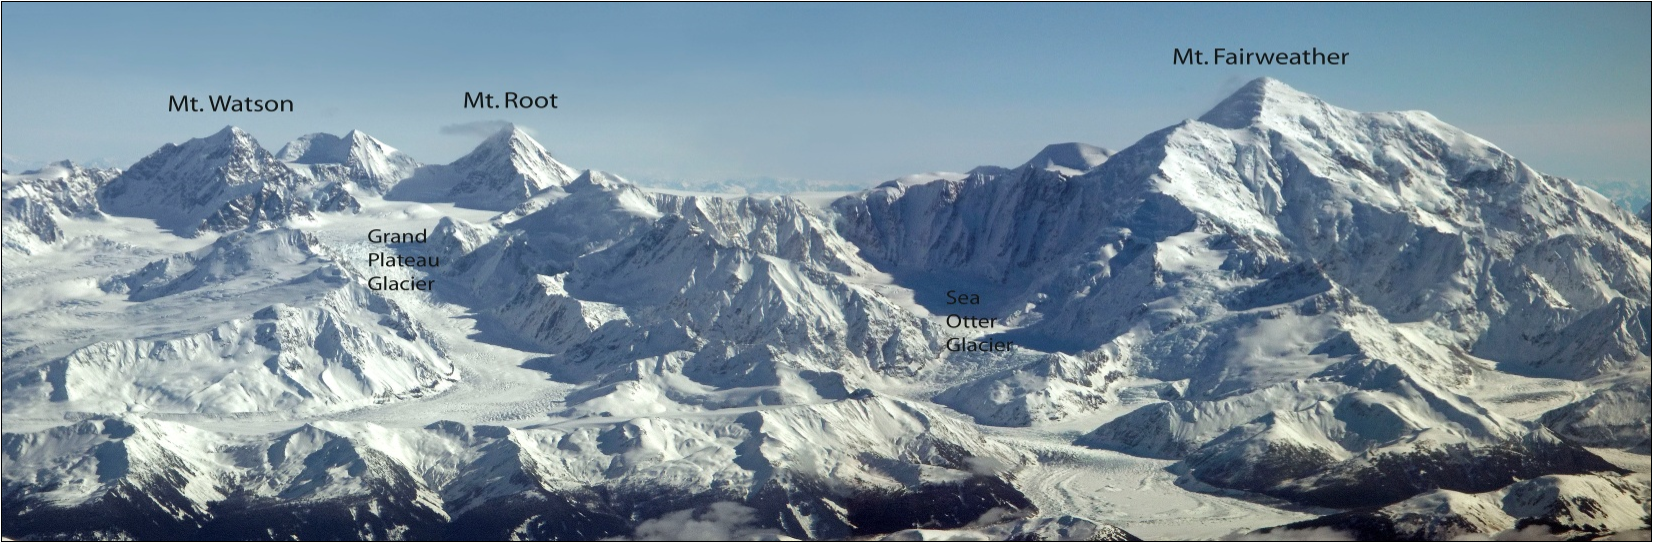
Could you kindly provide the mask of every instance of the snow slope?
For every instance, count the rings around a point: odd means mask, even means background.
[[[1022,166],[908,176],[850,195],[732,196],[645,189],[606,172],[566,168],[521,130],[508,127],[449,165],[419,166],[372,137],[310,134],[271,156],[237,128],[162,149],[116,177],[69,167],[6,178],[4,526],[6,537],[269,538],[594,538],[663,533],[666,522],[739,522],[742,532],[810,538],[1214,537],[1276,526],[1435,538],[1552,526],[1569,534],[1621,533],[1646,527],[1648,455],[1650,254],[1648,224],[1573,182],[1539,173],[1490,144],[1421,112],[1363,113],[1341,109],[1278,82],[1260,78],[1203,115],[1156,132],[1117,153],[1081,144],[1053,144]],[[433,291],[370,291],[372,252],[440,260],[408,275],[435,281]],[[372,229],[430,233],[425,243],[371,243]],[[950,352],[956,338],[1014,342],[1002,352]],[[960,327],[960,316],[993,320],[992,326]]]
[[[289,228],[225,235],[205,248],[156,261],[134,272],[104,279],[99,286],[130,301],[119,318],[148,325],[123,332],[131,337],[68,344],[64,353],[28,352],[8,358],[5,376],[8,407],[49,401],[73,404],[78,409],[97,413],[129,412],[233,413],[271,411],[294,413],[337,410],[433,393],[450,384],[455,371],[440,347],[424,341],[425,331],[392,301],[369,290],[311,235]]]
[[[31,253],[40,251],[65,238],[57,221],[61,217],[97,218],[103,216],[96,196],[101,187],[122,173],[117,169],[84,168],[69,161],[62,161],[17,175],[4,174],[4,186],[0,190],[0,205],[3,205],[4,247],[7,252]]]
[[[23,198],[50,205],[57,214],[71,217],[94,218],[101,214],[96,195],[101,187],[122,173],[121,169],[107,169],[83,167],[66,160],[54,163],[38,170],[33,170],[15,175],[6,173],[4,184],[5,198]]]
[[[1081,175],[1106,161],[1114,152],[1104,148],[1083,143],[1073,142],[1048,145],[1023,166],[1051,171],[1070,176]]]
[[[846,235],[871,262],[916,286],[920,300],[966,286],[994,301],[981,311],[1022,326],[997,334],[1032,348],[1121,360],[1133,375],[1173,384],[1144,391],[1161,399],[1099,427],[1081,440],[1084,444],[1183,462],[1202,483],[1325,505],[1350,506],[1391,501],[1434,487],[1485,492],[1514,477],[1601,470],[1609,464],[1545,431],[1488,411],[1464,395],[1487,372],[1592,381],[1599,387],[1648,371],[1649,236],[1637,220],[1586,188],[1535,172],[1497,148],[1420,112],[1368,114],[1340,109],[1274,81],[1260,78],[1197,119],[1152,134],[1078,177],[1028,165],[1012,170],[980,168],[964,179],[887,185],[837,201]],[[983,399],[1007,397],[1003,376],[937,398],[976,414]],[[1446,463],[1386,492],[1346,493],[1387,481],[1383,471],[1436,457]],[[1073,417],[1093,410],[1100,400],[1077,396],[1057,412]],[[1061,395],[1067,381],[1046,379],[1042,396]],[[1014,414],[998,424],[1031,424],[1031,418]],[[1450,474],[1473,464],[1480,468],[1472,478]]]
[[[323,422],[268,434],[226,434],[135,416],[93,419],[36,433],[6,434],[9,531],[164,538],[195,534],[229,538],[292,534],[302,537],[506,537],[515,529],[528,529],[528,537],[592,539],[622,534],[630,518],[649,518],[687,505],[722,500],[746,501],[795,535],[830,538],[902,525],[923,514],[944,525],[962,525],[1001,505],[1028,507],[1021,495],[994,476],[1021,460],[1004,445],[975,442],[967,424],[889,399],[868,398],[681,419],[642,417],[511,428],[438,421],[421,428],[389,428],[372,424]],[[939,507],[932,500],[943,495],[961,503]],[[827,443],[818,429],[840,427]],[[141,515],[145,523],[125,523],[121,515]]]
[[[98,197],[106,213],[154,219],[159,226],[190,237],[206,231],[221,232],[250,227],[265,227],[281,224],[290,219],[306,217],[317,211],[343,211],[359,209],[359,203],[337,183],[318,183],[302,178],[280,162],[247,133],[235,127],[227,127],[211,136],[193,139],[180,145],[168,144],[143,159],[103,186]]]
[[[276,159],[287,164],[300,174],[332,182],[348,182],[362,189],[382,193],[389,190],[402,180],[412,175],[421,165],[414,159],[360,131],[352,130],[342,137],[324,133],[308,134],[286,144],[276,155]]]
[[[542,190],[569,184],[579,173],[554,159],[547,150],[525,132],[513,126],[508,126],[481,143],[470,153],[447,165],[422,167],[414,175],[389,193],[390,198],[419,201],[452,202],[463,207],[501,211],[509,210]]]
[[[1631,533],[1648,528],[1649,481],[1646,473],[1624,476],[1600,473],[1580,475],[1554,475],[1516,482],[1494,491],[1472,494],[1443,490],[1426,493],[1374,510],[1337,514],[1260,531],[1265,536],[1278,531],[1331,528],[1363,540],[1443,540],[1480,537],[1509,537],[1518,540],[1558,540],[1599,537],[1606,534]]]

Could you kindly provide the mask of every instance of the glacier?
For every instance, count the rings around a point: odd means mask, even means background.
[[[1646,207],[1640,216],[1569,180],[1540,173],[1493,145],[1422,112],[1355,113],[1266,77],[1249,83],[1204,114],[1152,133],[1118,152],[1082,143],[1051,144],[1020,166],[913,175],[839,195],[718,195],[644,188],[611,173],[567,167],[522,129],[509,125],[451,164],[423,164],[363,132],[306,134],[272,154],[237,127],[161,149],[125,170],[61,164],[4,178],[4,536],[16,538],[592,539],[656,534],[664,523],[738,517],[742,532],[810,539],[887,538],[1087,539],[1285,537],[1299,530],[1335,530],[1359,537],[1437,539],[1538,530],[1563,538],[1648,530],[1651,247]],[[437,282],[433,292],[371,290],[371,251],[440,258],[441,266],[396,271]],[[1014,342],[1009,352],[948,352],[949,338]],[[371,244],[370,229],[430,232],[427,243]],[[980,304],[948,304],[959,291],[978,295]],[[950,327],[962,315],[993,326]]]

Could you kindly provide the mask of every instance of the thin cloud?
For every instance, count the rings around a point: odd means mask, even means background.
[[[662,540],[667,541],[720,541],[764,539],[776,536],[779,532],[773,529],[761,528],[754,525],[757,515],[755,509],[733,502],[716,502],[702,508],[682,510],[666,514],[661,517],[644,521],[636,527],[632,539],[640,541]]]
[[[486,120],[444,125],[438,131],[444,135],[451,135],[487,137],[513,125],[513,123],[503,120]],[[534,131],[522,126],[517,126],[532,135]]]

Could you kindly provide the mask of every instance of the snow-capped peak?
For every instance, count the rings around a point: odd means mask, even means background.
[[[307,134],[287,144],[277,155],[277,159],[289,164],[296,170],[319,179],[335,181],[348,181],[368,190],[383,191],[411,175],[419,166],[418,162],[381,141],[358,130],[352,130],[342,137],[324,133]]]
[[[642,190],[614,176],[564,167],[525,131],[507,126],[453,164],[420,168],[391,191],[429,206],[366,198],[361,217],[334,216],[370,158],[395,152],[362,132],[300,137],[276,159],[236,128],[154,152],[103,190],[113,214],[152,217],[164,228],[246,231],[185,244],[120,218],[93,225],[41,196],[99,186],[97,179],[6,189],[7,285],[5,364],[4,506],[9,538],[370,538],[597,539],[622,534],[640,519],[727,499],[786,536],[846,540],[921,526],[969,530],[897,533],[897,537],[1127,537],[1075,518],[1023,519],[1036,511],[1126,516],[1153,510],[1111,505],[1166,496],[1191,517],[1219,503],[1230,522],[1261,525],[1305,515],[1297,506],[1379,511],[1381,525],[1448,525],[1473,512],[1492,530],[1535,521],[1598,532],[1641,528],[1648,485],[1610,474],[1648,450],[1649,240],[1647,226],[1569,181],[1540,174],[1478,139],[1423,113],[1362,113],[1334,107],[1270,79],[1257,79],[1205,116],[1151,134],[1117,155],[1082,143],[1053,144],[1024,166],[908,176],[815,208],[816,198],[702,196]],[[1217,494],[1219,489],[1296,502],[1288,517]],[[377,292],[378,276],[435,281],[437,292]],[[71,412],[131,418],[125,422],[41,428]],[[427,232],[433,243],[378,243],[362,231]],[[219,433],[242,420],[264,429]],[[381,267],[374,257],[424,263]]]
[[[463,206],[491,209],[510,209],[533,194],[550,187],[566,185],[579,175],[578,171],[555,160],[547,150],[524,131],[513,125],[504,128],[484,141],[470,153],[447,166],[456,179],[447,195]]]
[[[27,170],[15,176],[8,175],[8,179],[15,177],[21,178],[25,176],[39,178],[60,178],[71,174],[82,169],[82,167],[67,159],[49,163],[36,169]]]
[[[1071,176],[1086,172],[1107,160],[1114,152],[1105,148],[1078,142],[1049,144],[1023,166],[1032,168],[1045,169]]]
[[[352,158],[363,160],[400,153],[396,149],[358,130],[352,130],[342,137],[326,133],[313,133],[302,136],[284,146],[276,155],[279,161],[304,164],[348,164]]]
[[[1293,116],[1333,107],[1316,97],[1302,92],[1272,78],[1260,77],[1243,86],[1199,118],[1201,122],[1225,128],[1243,128],[1262,118],[1277,115]]]
[[[517,168],[554,174],[566,173],[570,174],[555,184],[565,184],[576,175],[573,170],[555,160],[545,148],[525,131],[513,125],[507,125],[483,142],[469,154],[456,161],[455,165],[475,161],[479,162],[509,158]]]
[[[212,147],[229,146],[239,151],[248,150],[257,146],[257,142],[250,134],[238,127],[232,125],[228,125],[219,131],[209,136],[190,140],[185,146],[198,141],[207,146]]]
[[[181,160],[223,163],[227,163],[246,160],[254,160],[261,151],[267,154],[252,135],[236,126],[227,126],[208,136],[190,139],[180,144],[168,144],[145,159],[156,157],[169,147],[181,150],[174,157]]]
[[[130,176],[157,177],[175,189],[183,180],[206,182],[211,181],[233,185],[243,184],[265,175],[270,166],[271,157],[250,134],[234,126],[227,127],[209,136],[191,139],[181,144],[168,144],[137,163],[126,173]]]
[[[512,141],[519,140],[528,142],[537,147],[539,146],[527,132],[513,124],[508,123],[503,127],[492,135],[485,141]]]
[[[85,168],[66,159],[18,175],[6,174],[0,184],[0,196],[3,200],[4,230],[4,246],[7,251],[18,250],[30,253],[48,244],[63,240],[64,234],[58,224],[57,216],[86,218],[102,216],[96,195],[102,186],[122,172],[118,169]]]
[[[324,133],[313,133],[302,136],[287,144],[276,154],[278,161],[306,164],[329,163],[343,163],[348,155],[348,143],[335,135]]]
[[[98,195],[104,209],[110,214],[152,218],[162,227],[193,236],[201,229],[227,231],[253,225],[270,225],[317,210],[323,211],[348,209],[354,206],[353,200],[336,189],[316,192],[319,187],[294,174],[293,170],[277,160],[250,135],[237,127],[229,126],[210,136],[192,139],[181,144],[167,144],[144,158],[106,185]]]

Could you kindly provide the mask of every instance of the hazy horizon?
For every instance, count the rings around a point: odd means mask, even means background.
[[[64,159],[128,166],[163,144],[205,136],[230,123],[244,128],[272,151],[303,133],[362,130],[426,163],[445,163],[466,153],[482,138],[464,127],[501,120],[525,126],[564,163],[644,180],[800,179],[867,184],[919,172],[1018,164],[1051,143],[1078,141],[1120,150],[1148,133],[1199,115],[1245,81],[1267,75],[1342,107],[1365,111],[1424,110],[1500,146],[1542,171],[1599,186],[1619,184],[1647,191],[1652,175],[1648,5],[883,5],[605,6],[579,5],[19,5],[4,7],[5,157],[9,168]],[[1173,66],[1171,48],[1349,51],[1348,65],[1286,68]],[[165,100],[172,94],[227,94],[295,100],[293,113],[168,113]],[[463,109],[464,92],[558,93],[558,110]],[[480,27],[486,37],[437,44],[426,35]],[[295,27],[312,39],[292,40]]]

